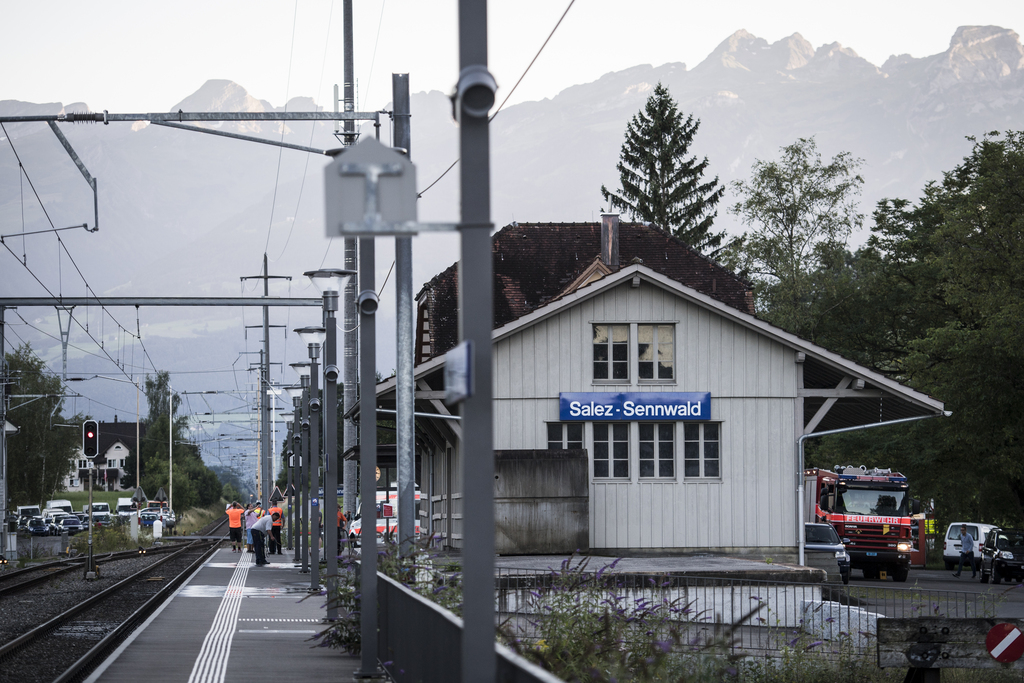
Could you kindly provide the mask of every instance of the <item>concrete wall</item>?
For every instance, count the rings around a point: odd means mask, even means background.
[[[508,450],[495,452],[495,503],[496,553],[509,555],[520,554],[557,554],[589,550],[589,509],[588,458],[585,450]]]

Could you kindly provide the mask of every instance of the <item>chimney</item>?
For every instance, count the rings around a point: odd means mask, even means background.
[[[614,268],[619,267],[619,246],[618,242],[619,230],[619,214],[601,213],[601,258],[603,263],[607,266]]]

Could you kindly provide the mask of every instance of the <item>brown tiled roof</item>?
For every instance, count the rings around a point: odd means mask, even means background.
[[[500,327],[554,300],[592,264],[601,251],[601,223],[543,223],[539,224],[511,224],[493,235],[494,309],[494,328]],[[754,313],[752,291],[749,283],[688,246],[664,230],[642,223],[619,223],[619,268],[638,261],[653,270],[748,314]],[[428,330],[421,324],[417,332],[417,363],[445,353],[456,345],[458,338],[458,287],[457,264],[453,264],[424,285],[417,297],[418,305],[427,309]]]

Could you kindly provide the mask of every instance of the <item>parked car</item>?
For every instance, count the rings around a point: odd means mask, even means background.
[[[147,527],[152,527],[154,522],[159,518],[159,513],[152,509],[147,509],[139,513],[140,526]]]
[[[1024,530],[994,528],[988,532],[984,549],[981,554],[980,570],[982,583],[988,583],[991,577],[992,583],[999,584],[1003,579],[1012,580],[1018,582],[1024,581]]]
[[[113,520],[109,512],[95,512],[93,515],[93,525],[100,528],[113,526]]]
[[[843,583],[848,584],[850,579],[851,559],[836,531],[830,524],[820,523],[805,523],[805,552],[812,553],[830,553],[834,555],[839,568],[839,572]]]
[[[41,517],[33,517],[28,521],[26,526],[29,534],[33,536],[47,536],[51,534],[51,529],[49,524]]]
[[[69,515],[61,520],[62,532],[65,531],[70,535],[74,535],[86,529],[86,527],[77,516]]]
[[[943,544],[943,561],[947,570],[954,570],[959,564],[961,543],[960,538],[960,530],[962,525],[966,524],[968,532],[976,541],[975,558],[976,563],[980,558],[984,547],[985,538],[992,529],[997,528],[993,525],[971,522],[954,522],[949,525]]]

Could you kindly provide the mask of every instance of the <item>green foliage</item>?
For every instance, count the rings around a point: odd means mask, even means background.
[[[173,412],[177,413],[180,403],[180,396],[175,393],[171,394],[169,372],[161,370],[157,372],[155,377],[146,376],[144,391],[149,409],[148,423],[152,423],[162,416],[168,416],[169,403],[173,403]]]
[[[830,311],[832,302],[850,274],[846,264],[846,240],[862,223],[863,217],[857,210],[856,199],[864,180],[855,172],[862,162],[844,151],[825,164],[812,137],[784,147],[779,161],[755,161],[750,181],[735,181],[732,188],[742,198],[730,209],[750,230],[732,244],[725,258],[727,263],[753,282],[756,308],[760,316],[776,325],[813,341],[820,318]]]
[[[601,193],[612,209],[627,213],[634,219],[652,223],[671,232],[699,252],[716,253],[726,233],[711,233],[713,222],[717,214],[716,206],[726,189],[719,184],[717,175],[712,181],[701,182],[709,163],[706,157],[702,160],[687,155],[700,124],[691,114],[684,119],[666,87],[659,83],[643,109],[628,123],[618,165],[621,189],[617,195],[602,185]]]
[[[19,432],[8,437],[7,444],[8,477],[7,482],[10,505],[39,504],[64,490],[64,478],[71,472],[73,465],[72,456],[81,445],[81,429],[55,426],[61,424],[80,424],[86,418],[82,415],[68,417],[63,414],[64,390],[59,377],[47,372],[45,363],[34,354],[27,342],[6,355],[9,373],[15,377],[15,383],[7,388],[8,395],[13,394],[7,413],[7,420],[19,428]],[[27,394],[28,398],[17,398]]]

